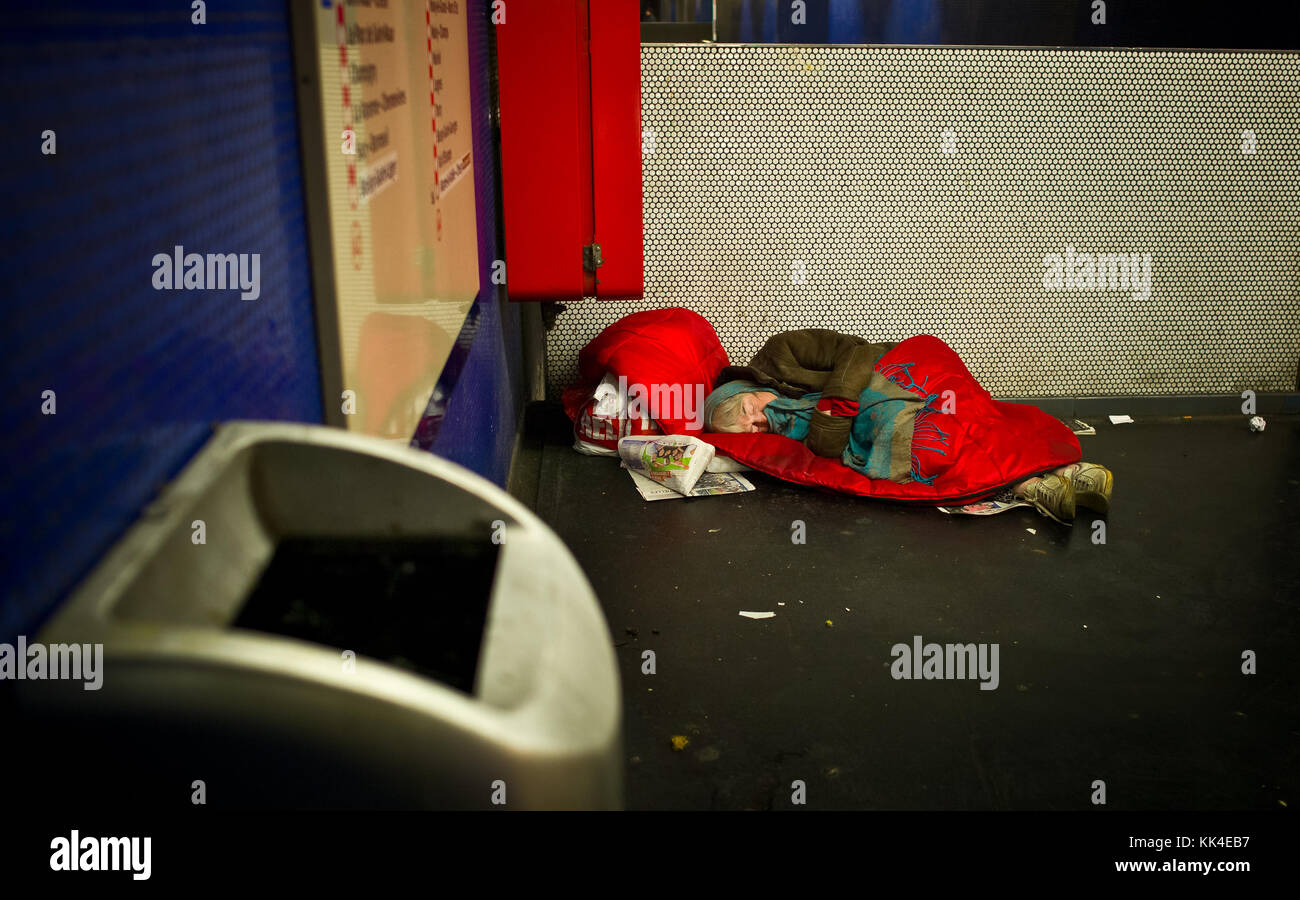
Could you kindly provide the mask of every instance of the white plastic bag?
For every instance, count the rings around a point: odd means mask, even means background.
[[[608,372],[575,415],[574,428],[574,449],[585,455],[618,457],[617,442],[622,436],[660,434],[661,430],[656,423],[647,417],[629,418],[626,403],[620,404],[621,397],[618,390],[618,379]]]

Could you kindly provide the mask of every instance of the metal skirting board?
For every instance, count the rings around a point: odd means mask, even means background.
[[[997,398],[1012,402],[1033,404],[1056,416],[1073,416],[1085,419],[1099,420],[1111,414],[1144,417],[1249,415],[1242,410],[1246,400],[1238,394],[1217,395],[1128,395],[1081,397],[1017,397]],[[1264,393],[1255,395],[1254,412],[1261,415],[1300,415],[1300,393]]]
[[[733,361],[745,362],[773,332],[822,326],[883,341],[929,332],[949,342],[992,394],[1016,397],[1219,394],[1295,391],[1300,332],[1300,54],[1267,52],[956,47],[642,44],[645,299],[568,303],[547,335],[547,394],[553,397],[575,377],[577,351],[608,324],[633,311],[668,306],[688,306],[711,320]],[[1138,261],[1125,284],[1118,254]]]

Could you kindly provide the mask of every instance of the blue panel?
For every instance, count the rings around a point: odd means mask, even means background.
[[[1151,0],[1111,5],[1105,25],[1093,24],[1094,4],[1051,0],[801,0],[798,9],[807,19],[802,26],[790,22],[796,8],[793,0],[717,0],[718,40],[724,43],[862,43],[1102,47],[1295,49],[1300,43],[1300,21],[1291,5],[1261,2],[1234,5],[1234,15],[1224,15],[1220,0]],[[1277,9],[1291,10],[1280,16]]]
[[[938,0],[908,0],[904,2],[894,1],[891,6],[882,42],[887,43],[914,44],[937,44],[942,42],[942,14]]]
[[[941,3],[937,0],[807,0],[801,11],[803,21],[797,25],[793,21],[794,6],[786,0],[724,0],[719,9],[719,39],[749,43],[866,43],[937,44],[943,41]],[[729,26],[732,21],[736,23],[734,37]]]
[[[487,0],[472,0],[468,3],[469,45],[480,290],[443,371],[412,444],[459,463],[503,486],[507,477],[523,399],[519,308],[504,300],[491,279],[493,261],[503,256],[497,242],[495,171],[497,163],[491,117],[494,71]]]
[[[432,446],[433,452],[469,468],[503,486],[508,475],[521,401],[517,378],[511,377],[517,369],[518,354],[506,348],[506,335],[518,327],[518,308],[494,301],[481,305],[476,336],[444,414],[442,425]]]
[[[0,87],[13,141],[0,184],[14,214],[0,219],[0,279],[7,289],[2,312],[4,449],[0,640],[33,630],[207,438],[212,421],[245,418],[322,421],[307,254],[287,4],[260,0],[208,5],[208,25],[190,25],[188,3],[134,1],[105,10],[100,3],[47,3],[39,10],[16,8],[0,36]],[[260,297],[242,301],[237,290],[155,290],[152,259],[178,245],[190,252],[260,254]],[[43,130],[57,133],[57,156],[39,153]],[[41,415],[41,397],[46,389],[57,392],[57,414]]]
[[[869,41],[866,12],[859,0],[829,0],[829,34],[834,36],[834,40],[845,43],[865,43]]]
[[[764,0],[762,14],[762,42],[772,43],[778,41],[777,34],[778,20],[784,17],[784,10],[778,8],[777,0]]]

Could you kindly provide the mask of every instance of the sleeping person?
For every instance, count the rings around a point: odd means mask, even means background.
[[[825,329],[801,329],[772,336],[746,366],[724,368],[704,406],[704,423],[708,431],[739,433],[774,432],[801,442],[816,456],[833,458],[873,479],[929,483],[956,463],[963,452],[983,455],[981,462],[996,468],[1004,455],[1009,470],[1024,436],[1011,433],[1018,425],[992,421],[994,407],[953,350],[934,336],[922,335],[897,344],[873,342]],[[1031,504],[1042,514],[1066,525],[1073,520],[1077,505],[1105,513],[1109,508],[1114,476],[1106,467],[1080,461],[1016,481],[1013,493]]]

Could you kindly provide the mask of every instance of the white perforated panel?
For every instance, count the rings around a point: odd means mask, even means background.
[[[608,323],[642,308],[682,305],[711,320],[734,363],[745,363],[772,332],[822,326],[885,341],[928,332],[950,342],[989,391],[1004,396],[1194,393],[1295,389],[1300,315],[1300,55],[1266,53],[911,47],[642,44],[643,175],[646,294],[644,301],[570,303],[547,336],[548,388],[553,396],[576,376],[576,352]],[[1137,254],[1136,280],[1122,287],[1118,259],[1099,288],[1076,259],[1080,289],[1049,289],[1047,254]]]

